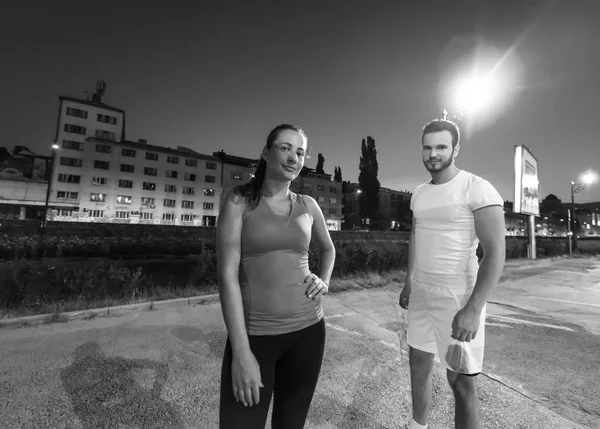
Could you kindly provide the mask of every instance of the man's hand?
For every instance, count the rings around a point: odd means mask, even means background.
[[[401,292],[399,299],[399,304],[402,308],[407,309],[408,309],[410,293],[411,291],[411,281],[409,277],[407,277],[404,287]]]
[[[465,307],[458,311],[453,320],[452,325],[452,338],[462,342],[469,342],[476,337],[477,332],[480,323],[481,311],[476,310],[475,308],[467,304]]]

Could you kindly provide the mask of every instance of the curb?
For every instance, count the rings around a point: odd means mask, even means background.
[[[180,298],[161,301],[139,303],[112,307],[105,307],[85,310],[54,314],[46,314],[5,319],[0,319],[0,329],[11,327],[21,327],[52,323],[58,322],[65,323],[73,320],[92,319],[96,317],[102,317],[119,316],[128,313],[138,311],[150,311],[187,305],[193,306],[211,304],[219,301],[219,294],[211,294],[185,298]]]

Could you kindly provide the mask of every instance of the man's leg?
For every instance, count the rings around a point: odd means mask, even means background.
[[[454,394],[455,402],[455,428],[466,429],[480,429],[480,406],[477,388],[477,376],[461,374],[447,370],[447,377]]]
[[[432,397],[432,374],[434,358],[434,354],[426,352],[410,347],[409,350],[409,361],[411,376],[412,404],[413,414],[413,419],[422,426],[426,426]]]

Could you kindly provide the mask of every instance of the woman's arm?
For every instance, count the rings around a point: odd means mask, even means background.
[[[336,251],[333,243],[322,212],[316,201],[312,197],[304,195],[302,198],[304,198],[311,214],[313,218],[312,235],[320,249],[319,272],[319,278],[329,285],[335,261]]]
[[[218,284],[220,299],[224,320],[229,336],[234,355],[250,351],[244,318],[243,304],[239,279],[239,267],[241,255],[241,243],[242,221],[245,208],[245,203],[242,198],[229,191],[224,200],[220,211],[217,226],[217,256]]]

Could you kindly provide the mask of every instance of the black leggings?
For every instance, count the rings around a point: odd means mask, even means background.
[[[320,371],[324,351],[325,335],[325,324],[322,318],[320,322],[299,331],[279,335],[265,336],[249,336],[250,347],[260,367],[262,382],[265,388],[260,388],[260,401],[258,405],[245,407],[241,402],[237,402],[233,394],[231,369],[232,359],[232,348],[228,337],[226,344],[221,375],[220,408],[220,429],[264,429],[272,395],[274,398],[272,417],[272,429],[303,429],[316,386]]]

